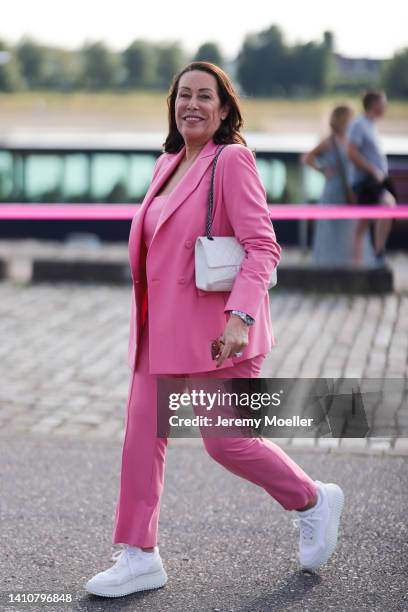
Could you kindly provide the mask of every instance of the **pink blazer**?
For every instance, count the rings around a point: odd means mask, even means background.
[[[228,145],[219,156],[215,173],[214,195],[213,236],[235,236],[244,247],[246,254],[231,292],[204,292],[195,287],[194,247],[196,238],[205,234],[205,227],[212,162],[218,146],[210,139],[202,149],[198,157],[167,199],[148,252],[143,239],[143,223],[146,209],[184,155],[185,147],[175,154],[163,153],[156,162],[151,184],[141,205],[133,218],[129,238],[129,257],[133,282],[128,352],[128,366],[133,369],[136,362],[142,327],[148,311],[150,372],[156,374],[179,374],[210,371],[216,369],[216,363],[211,358],[210,343],[223,332],[229,316],[226,311],[234,309],[244,311],[256,320],[249,330],[249,342],[241,357],[226,359],[222,367],[228,367],[259,354],[268,353],[274,344],[267,287],[273,267],[279,263],[281,248],[277,242],[267,206],[265,190],[261,182],[253,155],[248,148],[240,144]]]

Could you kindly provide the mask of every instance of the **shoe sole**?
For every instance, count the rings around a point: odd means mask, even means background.
[[[163,587],[167,582],[168,578],[164,570],[163,571],[159,571],[149,574],[138,576],[130,580],[124,585],[105,587],[91,586],[86,585],[85,588],[91,594],[104,597],[119,597],[128,595],[140,591],[157,589]]]
[[[321,557],[312,564],[305,565],[301,564],[301,569],[303,570],[314,571],[327,562],[334,552],[337,544],[339,522],[344,503],[344,494],[341,488],[337,485],[330,483],[326,485],[326,489],[330,511],[330,518],[326,533],[327,545]]]

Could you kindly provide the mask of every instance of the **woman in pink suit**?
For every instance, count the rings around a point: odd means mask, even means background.
[[[192,62],[174,78],[168,98],[169,114],[169,131],[162,154],[156,163],[151,184],[142,204],[133,219],[129,239],[129,254],[133,283],[128,359],[131,371],[119,493],[112,541],[126,545],[112,567],[95,575],[84,587],[93,594],[113,597],[162,586],[168,581],[156,544],[167,438],[157,438],[156,390],[158,376],[246,378],[258,377],[265,357],[275,343],[271,326],[268,285],[272,270],[279,260],[281,251],[270,220],[265,191],[258,174],[254,158],[240,132],[242,120],[237,97],[230,79],[218,66],[205,62]],[[299,556],[301,568],[314,569],[327,561],[335,549],[343,495],[339,486],[314,481],[277,445],[262,438],[205,437],[204,443],[209,455],[232,472],[260,486],[286,509],[297,511],[300,525]],[[207,292],[197,289],[195,284],[194,247],[196,238],[204,234],[212,162],[221,144],[227,145],[218,158],[214,189],[213,235],[235,236],[244,247],[246,255],[230,292]],[[213,339],[220,341],[215,356],[210,355]]]

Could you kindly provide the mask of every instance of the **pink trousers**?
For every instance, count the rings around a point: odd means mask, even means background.
[[[141,347],[136,366],[130,377],[127,405],[127,413],[123,446],[119,494],[116,508],[112,540],[113,544],[125,543],[132,546],[151,547],[157,544],[159,512],[164,479],[164,468],[167,438],[157,438],[157,416],[156,405],[157,375],[149,373],[148,328],[147,323],[142,330]],[[286,510],[301,509],[316,495],[316,484],[281,448],[269,440],[261,438],[205,437],[203,441],[207,452],[216,461],[233,473],[261,487]],[[178,375],[182,377],[254,378],[259,376],[265,355],[260,355],[228,368],[209,372]]]

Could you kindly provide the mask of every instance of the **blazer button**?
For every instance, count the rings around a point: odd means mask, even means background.
[[[188,240],[186,241],[185,242],[185,247],[187,248],[191,248],[193,244],[192,241]]]
[[[186,281],[185,277],[180,277],[179,279],[179,283],[182,284],[184,284]]]

